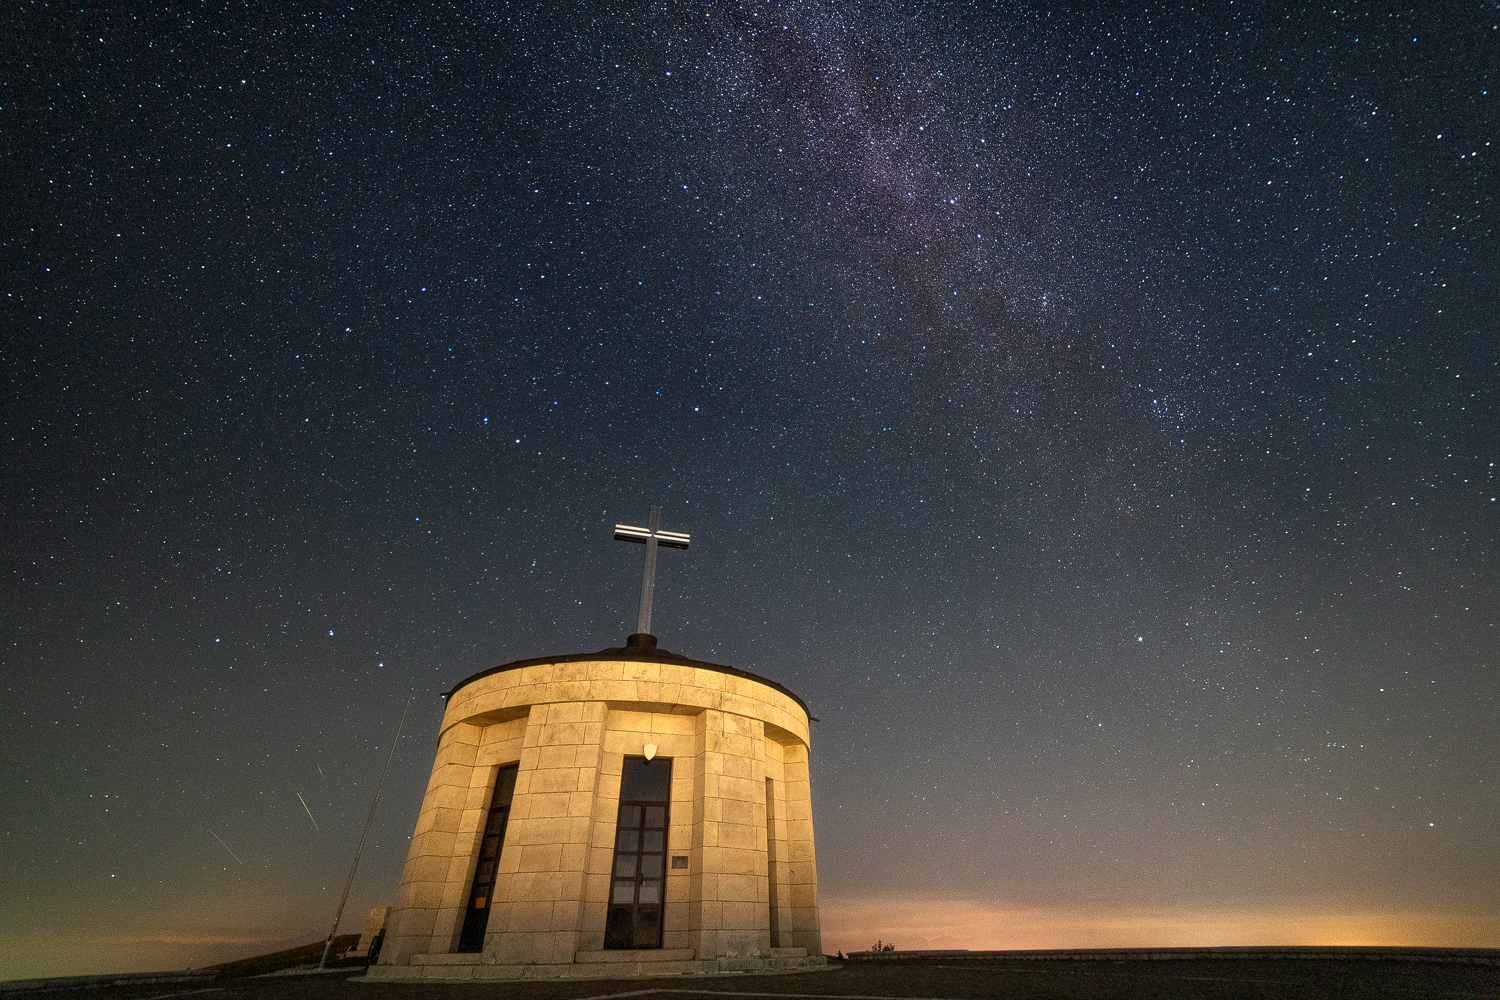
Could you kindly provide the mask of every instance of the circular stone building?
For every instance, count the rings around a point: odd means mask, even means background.
[[[368,978],[393,980],[622,976],[805,968],[822,964],[809,778],[809,713],[801,699],[775,682],[726,666],[696,661],[656,648],[653,636],[636,634],[623,649],[517,661],[471,676],[449,692],[436,757],[379,959]]]

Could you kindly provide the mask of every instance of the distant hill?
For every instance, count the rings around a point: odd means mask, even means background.
[[[243,978],[283,971],[303,966],[316,965],[322,957],[325,941],[319,941],[263,955],[206,967],[202,971],[216,972],[216,978]],[[362,968],[367,963],[362,959],[340,960],[336,957],[357,945],[360,935],[350,934],[336,936],[329,952],[328,968]]]

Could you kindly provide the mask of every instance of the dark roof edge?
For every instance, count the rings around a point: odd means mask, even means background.
[[[703,668],[751,680],[774,689],[794,700],[802,709],[810,721],[819,721],[811,713],[803,699],[781,684],[755,674],[726,665],[691,659],[662,649],[645,649],[633,647],[607,648],[598,652],[536,657],[519,660],[493,667],[470,676],[459,682],[450,690],[442,693],[441,697],[448,699],[468,684],[492,675],[533,665],[601,660],[653,662]]]

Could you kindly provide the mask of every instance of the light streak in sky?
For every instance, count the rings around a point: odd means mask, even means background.
[[[299,800],[303,805],[305,811],[306,811],[316,830],[321,831],[315,819],[312,815],[305,801],[300,793],[296,793]]]
[[[243,861],[229,847],[213,830],[208,831],[219,841],[237,862],[243,866]]]

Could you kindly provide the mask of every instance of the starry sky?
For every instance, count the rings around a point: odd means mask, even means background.
[[[1496,240],[1500,11],[1494,3],[1157,6],[713,1],[627,5],[15,4],[0,31],[0,375],[4,375],[0,613],[0,978],[194,965],[324,937],[408,693],[416,692],[342,926],[393,895],[428,772],[445,689],[510,659],[617,647],[634,628],[642,549],[610,540],[614,522],[643,523],[652,502],[693,544],[661,557],[653,629],[666,649],[774,678],[804,697],[815,715],[813,773],[825,947],[972,947],[1312,943],[1500,946],[1500,743],[1496,743],[1500,411],[1500,261]]]

